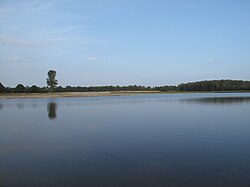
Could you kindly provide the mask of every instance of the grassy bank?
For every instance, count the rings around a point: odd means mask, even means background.
[[[114,91],[112,92],[64,92],[46,93],[4,93],[0,94],[0,99],[8,99],[27,98],[54,98],[73,97],[89,97],[108,96],[126,96],[140,94],[145,94],[162,93],[158,91]]]

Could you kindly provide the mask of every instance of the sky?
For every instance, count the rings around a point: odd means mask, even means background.
[[[189,82],[203,80],[226,79],[237,79],[250,80],[250,0],[208,0],[204,1],[196,0],[83,0],[0,0],[0,82],[5,86],[15,87],[19,83],[30,86],[34,85],[46,86],[47,71],[51,69],[56,70],[59,85],[66,86],[132,85],[156,86],[161,85],[176,85],[183,82]]]

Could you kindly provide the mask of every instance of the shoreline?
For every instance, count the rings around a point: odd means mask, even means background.
[[[143,94],[194,94],[201,93],[199,94],[212,93],[250,93],[250,91],[231,91],[211,92],[188,92],[176,91],[170,92],[152,91],[111,91],[107,92],[64,92],[44,93],[6,93],[0,94],[0,99],[18,99],[47,98],[63,98],[70,97],[74,98],[79,97],[94,97],[113,96],[129,96]]]
[[[78,97],[93,97],[112,96],[126,96],[142,94],[159,94],[163,92],[157,91],[111,91],[109,92],[63,92],[45,93],[8,93],[0,94],[0,99],[19,99],[38,98],[55,98]]]

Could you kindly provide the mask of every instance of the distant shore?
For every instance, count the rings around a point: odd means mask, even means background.
[[[1,93],[0,95],[0,99],[17,99],[36,98],[56,98],[75,97],[92,97],[111,96],[126,96],[142,94],[176,94],[187,93],[191,94],[196,93],[250,93],[250,91],[233,91],[213,92],[192,92],[176,91],[170,92],[152,91],[112,91],[108,92],[64,92],[44,93]]]
[[[45,93],[6,93],[0,94],[0,99],[8,99],[35,98],[55,98],[74,97],[89,97],[108,96],[125,96],[141,94],[148,94],[163,93],[159,91],[113,91],[111,92],[63,92]]]

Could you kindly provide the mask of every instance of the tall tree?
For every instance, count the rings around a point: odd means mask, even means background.
[[[50,88],[50,92],[53,92],[53,90],[56,86],[58,83],[56,79],[55,80],[56,75],[56,71],[52,70],[49,70],[47,74],[48,74],[47,83],[48,87]]]
[[[5,88],[0,82],[0,93],[3,92],[4,92]]]

